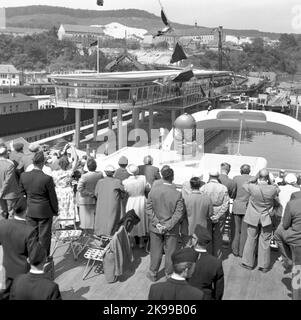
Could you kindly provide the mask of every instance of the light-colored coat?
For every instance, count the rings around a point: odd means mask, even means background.
[[[77,194],[77,204],[80,205],[87,205],[96,204],[95,192],[95,188],[98,181],[103,178],[103,174],[100,172],[88,172],[84,174],[83,174],[80,179],[78,183]]]
[[[20,193],[19,190],[18,184],[15,172],[15,167],[13,161],[4,158],[0,158],[0,198],[2,199],[9,200],[18,198]]]
[[[243,187],[250,195],[249,201],[244,221],[248,224],[257,227],[260,223],[264,227],[272,224],[271,217],[270,219],[270,214],[274,204],[274,200],[278,195],[279,191],[279,187],[275,185],[246,183]]]

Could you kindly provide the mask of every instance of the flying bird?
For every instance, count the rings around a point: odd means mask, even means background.
[[[173,30],[173,29],[170,24],[170,23],[167,18],[162,5],[160,1],[159,1],[161,8],[161,17],[162,21],[166,27],[161,30],[158,30],[156,35],[153,36],[153,38],[161,36]]]

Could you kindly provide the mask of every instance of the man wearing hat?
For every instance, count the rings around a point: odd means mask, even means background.
[[[190,248],[184,248],[172,254],[172,258],[171,256],[174,271],[168,279],[164,282],[153,284],[151,285],[148,297],[148,300],[203,300],[204,294],[202,291],[190,285],[186,280],[190,278],[195,268],[195,264],[198,255],[197,252]]]
[[[114,178],[115,169],[112,165],[108,165],[104,170],[106,177],[102,179],[98,180],[95,189],[95,195],[97,199],[96,205],[95,222],[95,234],[99,236],[102,235],[111,236],[115,225],[118,223],[121,218],[121,200],[124,195],[124,187],[119,179]]]
[[[0,220],[5,219],[9,217],[13,217],[14,213],[14,209],[13,208],[17,201],[20,195],[15,169],[14,163],[8,159],[8,151],[6,145],[1,145],[0,148]]]
[[[47,278],[47,276],[45,273],[44,268],[46,264],[47,255],[45,249],[39,244],[29,253],[30,270],[28,273],[19,275],[13,282],[10,293],[10,300],[62,300],[59,288],[57,284],[53,281]]]
[[[279,186],[283,186],[285,185],[285,181],[286,171],[283,169],[282,168],[279,172],[279,174],[277,178],[275,179],[275,183],[279,185]]]
[[[40,147],[38,144],[34,143],[32,144],[30,144],[28,148],[28,152],[23,155],[21,159],[17,168],[17,172],[18,171],[20,175],[21,173],[26,171],[27,167],[32,164],[33,164],[33,158],[36,152],[40,151]]]
[[[198,260],[197,258],[195,269],[191,277],[188,281],[191,285],[203,291],[204,293],[204,300],[221,300],[223,296],[224,288],[224,274],[223,270],[222,261],[208,253],[206,248],[210,243],[212,239],[208,230],[199,224],[195,228],[194,233],[192,237],[192,244],[195,250],[198,254]]]
[[[229,198],[228,191],[227,187],[220,183],[218,179],[220,173],[216,170],[209,171],[209,179],[208,183],[202,186],[200,190],[201,194],[206,194],[211,200],[213,207],[213,215],[211,216],[212,224],[212,254],[218,258],[222,258],[222,239],[225,223],[225,215],[228,210],[229,206]],[[209,251],[211,252],[211,248]]]
[[[130,175],[126,168],[128,164],[128,160],[125,156],[121,156],[123,157],[120,157],[119,162],[118,160],[119,167],[116,171],[114,175],[114,177],[120,180],[121,182],[129,177]]]
[[[21,160],[21,159],[24,155],[23,151],[24,145],[24,144],[20,142],[17,142],[13,144],[13,149],[15,149],[11,151],[9,155],[9,159],[14,162],[16,169],[19,164]]]

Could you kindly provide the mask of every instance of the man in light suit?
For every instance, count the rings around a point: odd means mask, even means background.
[[[3,251],[3,265],[5,280],[4,288],[0,292],[0,299],[8,299],[11,286],[13,281],[18,275],[26,273],[29,271],[29,265],[27,261],[29,254],[37,244],[37,234],[35,228],[27,224],[25,219],[26,215],[27,206],[25,198],[19,198],[14,208],[15,212],[14,218],[0,221],[0,245],[2,245]]]
[[[282,222],[278,227],[275,233],[274,238],[277,243],[278,247],[283,258],[283,264],[286,269],[292,268],[292,254],[290,246],[301,247],[301,198],[297,198],[297,199],[289,201],[286,206]]]
[[[99,180],[103,178],[103,174],[100,172],[95,172],[97,167],[96,161],[90,157],[87,161],[87,167],[89,171],[82,175],[78,183],[77,192],[77,203],[79,207],[79,212],[81,224],[80,225],[81,228],[91,232],[94,228],[94,224],[96,204],[95,189],[96,185]]]
[[[44,165],[45,159],[43,152],[39,151],[34,155],[33,159],[34,169],[29,172],[25,172],[21,174],[20,181],[21,194],[27,198],[28,209],[27,218],[27,222],[32,226],[37,229],[39,240],[46,250],[48,255],[50,254],[51,236],[51,231],[53,216],[58,215],[58,202],[54,184],[53,178],[43,173],[42,169]]]
[[[263,272],[268,272],[270,265],[270,242],[272,231],[272,221],[270,215],[274,205],[274,201],[280,192],[278,185],[272,185],[270,179],[268,169],[262,169],[255,178],[244,185],[245,190],[250,194],[249,202],[248,205],[244,220],[248,224],[247,235],[247,240],[244,248],[241,266],[249,270],[254,267],[255,257],[255,250],[258,236],[259,236],[258,247],[258,269]]]
[[[12,218],[14,214],[14,207],[17,202],[20,195],[15,168],[14,162],[8,159],[8,151],[6,146],[3,143],[0,147],[0,220],[5,219],[9,217]]]
[[[172,183],[174,178],[174,173],[171,168],[167,168],[162,173],[164,181],[162,184],[158,185],[150,191],[146,206],[146,212],[149,218],[150,244],[150,269],[147,276],[151,281],[156,281],[163,254],[163,246],[165,253],[165,273],[168,277],[172,272],[172,266],[171,255],[176,251],[180,232],[181,220],[184,220],[184,209],[183,200],[180,192],[175,189]]]
[[[209,197],[205,194],[200,194],[201,180],[197,177],[193,177],[190,181],[190,185],[192,192],[188,196],[183,196],[187,214],[188,224],[188,235],[192,235],[194,231],[197,224],[199,224],[208,229],[212,232],[211,220],[210,218],[213,214],[213,206],[211,201]]]
[[[227,187],[220,183],[218,179],[219,175],[219,171],[213,170],[209,174],[209,182],[202,186],[200,190],[202,194],[206,194],[210,198],[213,205],[213,215],[211,216],[212,224],[212,249],[208,247],[208,251],[218,258],[222,258],[223,254],[222,247],[223,242],[222,239],[225,223],[225,215],[228,210],[229,206],[229,198],[228,191]]]
[[[243,251],[247,237],[247,224],[243,220],[246,212],[249,199],[250,195],[243,187],[243,185],[253,178],[250,174],[251,169],[248,164],[241,165],[240,171],[241,175],[233,177],[233,180],[236,186],[236,195],[233,204],[233,212],[235,224],[235,233],[234,238],[232,244],[232,251],[234,255],[242,257]]]

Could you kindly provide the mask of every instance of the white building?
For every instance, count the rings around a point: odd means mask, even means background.
[[[18,70],[12,65],[8,65],[0,64],[0,86],[16,86],[20,85],[20,75]]]
[[[102,27],[92,27],[84,25],[77,25],[61,24],[61,25],[58,31],[58,36],[59,40],[63,40],[65,39],[70,40],[76,43],[91,43],[96,40],[97,40],[98,37],[105,38],[107,37],[104,32]]]

